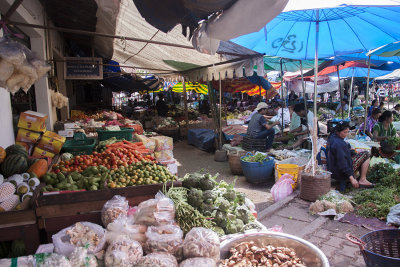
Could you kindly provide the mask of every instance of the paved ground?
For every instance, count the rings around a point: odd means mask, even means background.
[[[302,200],[297,195],[297,191],[287,198],[277,203],[273,203],[270,191],[273,181],[267,184],[259,185],[253,185],[246,182],[244,176],[239,176],[236,185],[237,190],[245,193],[256,205],[260,222],[267,227],[272,227],[276,225],[281,226],[285,233],[296,235],[313,243],[325,253],[332,267],[365,266],[363,259],[359,251],[358,247],[346,240],[345,233],[351,233],[359,237],[370,231],[363,228],[344,223],[339,222],[315,215],[309,215],[308,210],[310,203]],[[228,162],[215,162],[213,154],[205,152],[188,145],[186,141],[174,142],[174,155],[180,164],[178,171],[180,177],[186,173],[197,171],[203,169],[211,173],[220,173],[219,177],[228,182],[233,181],[234,175],[231,174]]]

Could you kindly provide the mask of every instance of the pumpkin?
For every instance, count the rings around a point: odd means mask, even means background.
[[[5,160],[6,156],[6,152],[4,148],[0,146],[0,164]]]
[[[5,149],[7,156],[13,155],[16,154],[25,156],[26,158],[28,157],[28,153],[24,147],[20,145],[16,144],[12,144],[14,145],[11,145]]]
[[[39,160],[38,158],[28,158],[28,166],[30,167],[31,166]]]
[[[1,167],[2,172],[5,177],[9,177],[13,175],[14,174],[25,173],[28,168],[27,156],[26,158],[23,154],[11,154],[13,155],[8,155],[2,164]]]
[[[39,178],[41,178],[48,170],[48,164],[46,160],[44,159],[40,159],[30,166],[28,170],[29,173],[32,172]]]

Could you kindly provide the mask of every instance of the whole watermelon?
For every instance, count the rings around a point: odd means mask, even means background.
[[[12,144],[14,145],[11,145],[5,149],[6,153],[7,156],[17,154],[25,156],[26,158],[28,157],[28,153],[24,147],[20,145],[16,144]]]
[[[28,163],[27,159],[28,158],[23,155],[19,154],[14,154],[7,156],[3,163],[1,164],[1,168],[2,174],[6,177],[8,177],[14,174],[18,174],[26,172],[28,168]]]

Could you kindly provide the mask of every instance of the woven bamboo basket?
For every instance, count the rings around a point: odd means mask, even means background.
[[[240,157],[244,156],[247,152],[248,151],[239,151],[235,152],[231,152],[228,154],[229,160],[229,164],[232,174],[237,175],[243,175],[243,172],[240,160]]]
[[[327,173],[320,174],[313,176],[309,173],[306,173],[302,172],[301,174],[300,197],[301,198],[305,200],[314,202],[315,201],[320,197],[325,194],[329,192],[331,187],[331,174],[327,172]]]

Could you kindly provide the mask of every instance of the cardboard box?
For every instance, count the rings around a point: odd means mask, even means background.
[[[46,131],[43,136],[44,137],[46,137],[54,139],[63,143],[65,143],[66,139],[65,137],[61,136],[54,132],[48,131]]]
[[[64,128],[65,130],[69,129],[80,128],[79,124],[77,123],[64,123]]]
[[[19,128],[16,139],[16,141],[21,142],[34,144],[38,142],[41,136],[41,133],[37,132],[35,132],[21,128]]]
[[[36,158],[45,157],[53,158],[55,155],[54,153],[44,150],[38,147],[35,147],[33,152],[32,157],[38,157]]]
[[[38,145],[37,146],[37,147],[47,151],[52,152],[58,154],[61,150],[62,147],[64,143],[56,139],[45,136],[43,136]]]
[[[44,114],[32,111],[25,111],[27,112],[23,112],[20,114],[20,118],[18,123],[18,127],[32,131],[39,132],[45,132],[46,130],[46,120],[48,116]]]
[[[60,136],[67,137],[73,137],[74,135],[74,130],[70,129],[66,129],[68,130],[62,130],[58,131],[58,133]]]

